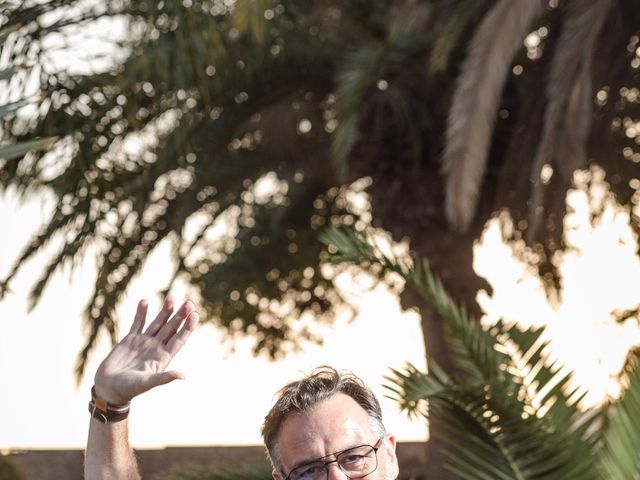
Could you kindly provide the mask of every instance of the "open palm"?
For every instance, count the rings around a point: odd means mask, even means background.
[[[114,348],[101,364],[95,375],[95,386],[96,394],[110,403],[119,404],[127,403],[136,396],[152,388],[184,377],[180,372],[166,370],[170,362],[182,347],[197,324],[199,317],[192,302],[186,301],[173,316],[173,300],[167,297],[161,310],[143,333],[148,306],[145,300],[139,302],[134,321],[129,332]]]

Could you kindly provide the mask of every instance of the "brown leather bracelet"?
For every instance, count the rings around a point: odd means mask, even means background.
[[[95,392],[95,387],[92,387],[91,392],[91,400],[89,403],[89,411],[92,417],[103,423],[113,423],[121,421],[128,417],[130,409],[130,403],[122,404],[112,404],[97,396]]]

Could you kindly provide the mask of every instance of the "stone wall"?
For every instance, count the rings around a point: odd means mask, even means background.
[[[159,480],[161,476],[170,470],[181,466],[192,465],[219,468],[231,468],[264,461],[264,451],[262,447],[251,446],[247,447],[170,447],[159,450],[138,450],[137,453],[144,480]],[[20,452],[13,452],[9,455],[26,470],[28,480],[82,480],[83,451],[78,450],[31,450]],[[427,480],[423,473],[426,461],[424,443],[399,443],[398,448],[398,455],[401,467],[400,480]]]

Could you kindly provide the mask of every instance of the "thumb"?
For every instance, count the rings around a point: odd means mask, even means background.
[[[181,380],[185,378],[183,374],[179,372],[175,371],[168,371],[155,374],[148,379],[147,385],[148,389],[149,389],[172,382],[173,381],[179,379]]]

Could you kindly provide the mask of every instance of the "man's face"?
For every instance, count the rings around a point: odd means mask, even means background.
[[[278,446],[285,476],[296,466],[363,444],[375,446],[380,439],[371,429],[368,414],[355,400],[344,394],[337,394],[317,405],[310,411],[304,414],[290,414],[281,424],[278,435]],[[387,434],[380,444],[377,454],[378,466],[374,472],[362,478],[368,480],[394,480],[398,474],[398,465],[395,450],[395,437]],[[328,480],[344,480],[348,478],[338,467],[336,463],[328,465]],[[283,480],[283,476],[278,472],[273,471],[274,480]],[[329,456],[325,461],[335,460]]]

